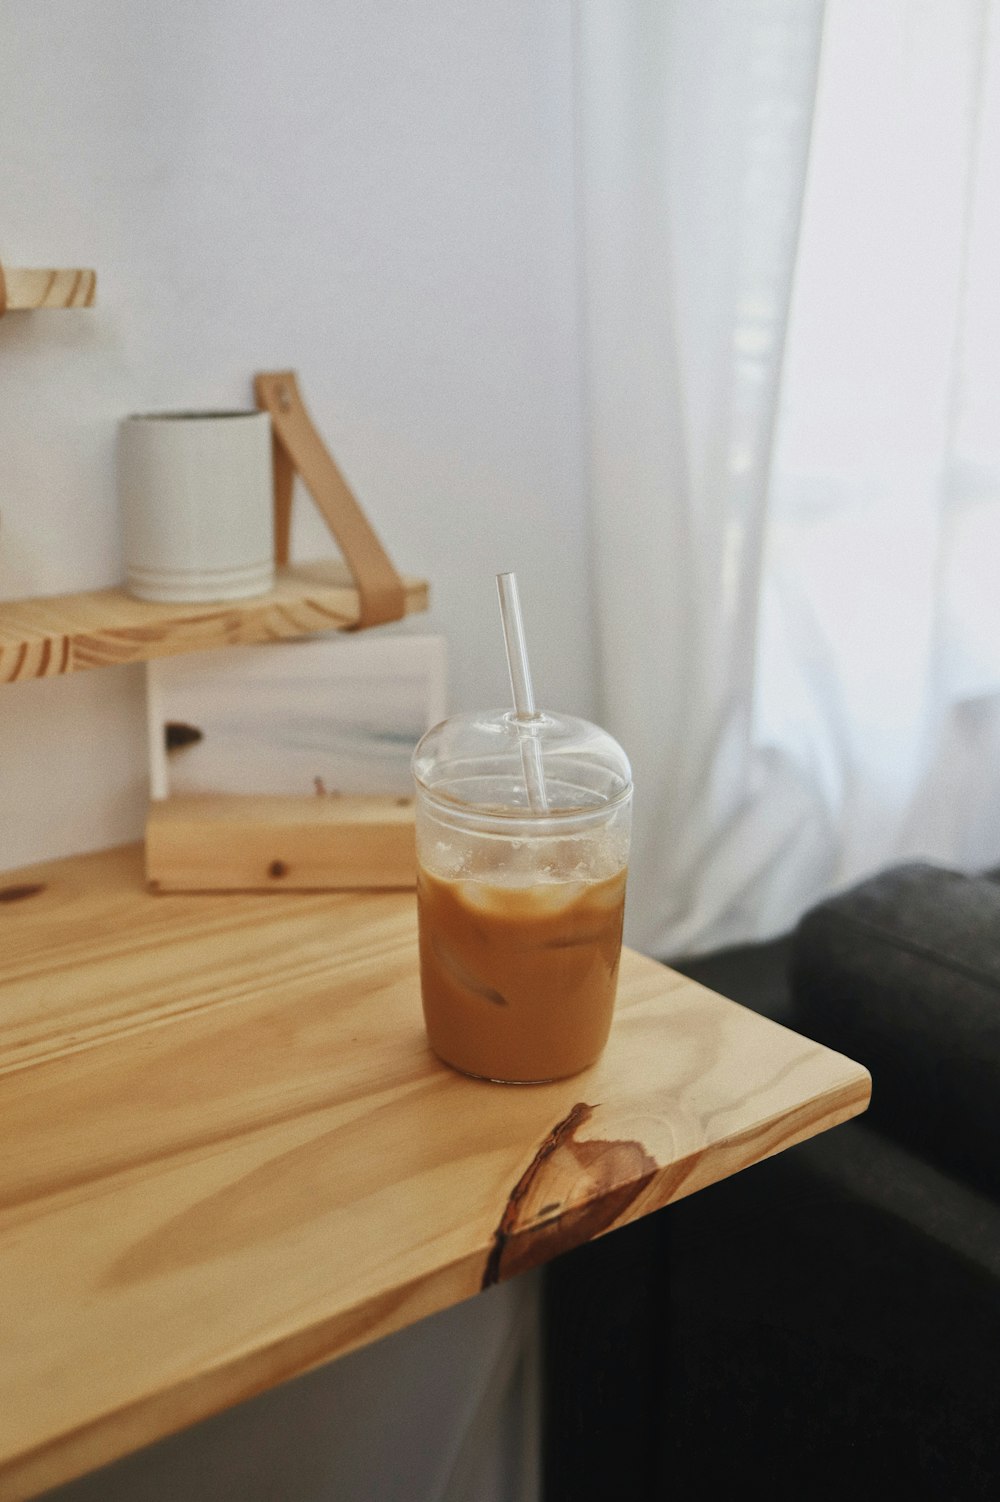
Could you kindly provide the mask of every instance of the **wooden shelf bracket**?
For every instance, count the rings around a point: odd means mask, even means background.
[[[401,619],[405,612],[405,585],[363,510],[315,428],[301,398],[294,371],[258,372],[253,385],[257,404],[271,415],[273,436],[276,563],[288,564],[294,473],[299,473],[340,549],[358,588],[360,611],[356,629]]]

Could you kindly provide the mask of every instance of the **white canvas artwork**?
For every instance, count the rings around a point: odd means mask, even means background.
[[[413,747],[425,730],[446,716],[446,646],[442,636],[340,636],[236,648],[153,661],[147,665],[151,793],[156,800],[175,794],[409,794],[412,790],[409,763]]]

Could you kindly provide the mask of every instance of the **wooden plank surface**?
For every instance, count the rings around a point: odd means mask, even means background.
[[[88,268],[69,268],[63,269],[2,267],[0,271],[6,287],[6,311],[92,307],[96,297],[96,271]]]
[[[575,1079],[540,1087],[502,1087],[465,1079],[436,1062],[425,1045],[420,1012],[413,894],[154,896],[144,890],[141,849],[132,847],[37,867],[0,880],[0,1500],[29,1496],[465,1297],[863,1111],[870,1091],[866,1070],[635,954],[625,953],[612,1038],[601,1062]]]
[[[150,888],[175,892],[416,888],[415,807],[413,798],[392,796],[352,796],[202,795],[172,797],[151,802],[146,827],[146,873]]]
[[[218,604],[156,604],[135,600],[120,589],[0,603],[0,683],[67,674],[91,668],[121,664],[239,644],[285,639],[331,629],[348,629],[359,622],[359,599],[344,563],[333,561],[280,568],[274,589],[266,595]],[[407,614],[427,609],[428,587],[424,580],[405,578]]]

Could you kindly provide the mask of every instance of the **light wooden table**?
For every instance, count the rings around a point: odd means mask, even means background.
[[[864,1069],[631,952],[624,956],[616,1021],[604,1058],[584,1075],[550,1086],[502,1087],[466,1080],[438,1063],[426,1048],[420,1014],[413,894],[153,896],[144,891],[139,847],[46,864],[0,880],[0,1500],[33,1495],[557,1255],[865,1110],[871,1085]]]

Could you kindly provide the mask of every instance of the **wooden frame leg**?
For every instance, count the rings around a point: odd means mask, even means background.
[[[273,446],[275,559],[278,565],[287,565],[290,560],[290,540],[294,479],[295,472],[292,461],[287,451],[275,435],[272,440]]]

